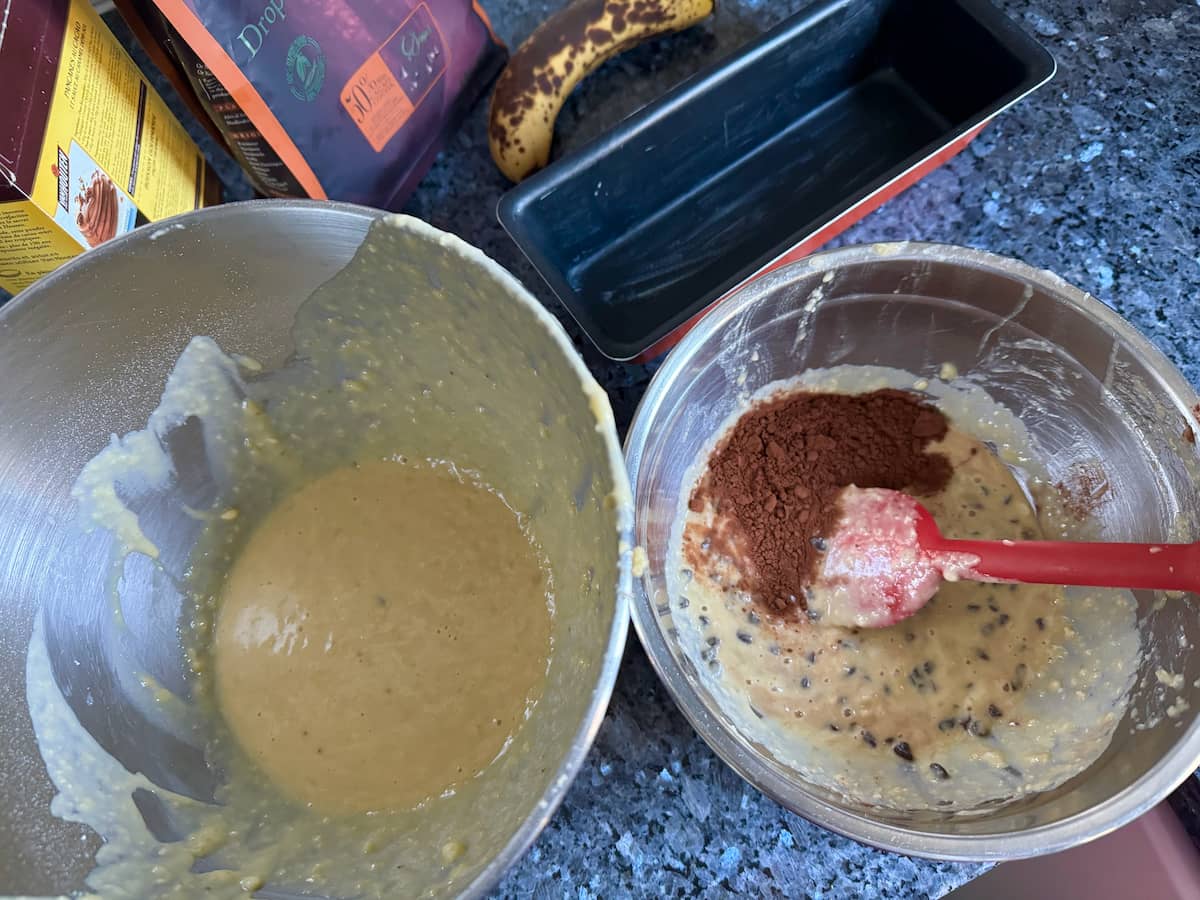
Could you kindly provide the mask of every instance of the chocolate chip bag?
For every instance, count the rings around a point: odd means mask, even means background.
[[[119,0],[116,4],[158,65],[197,99],[257,188],[269,196],[328,198],[393,209],[402,205],[433,161],[445,135],[452,130],[504,63],[505,55],[480,6],[469,0]]]

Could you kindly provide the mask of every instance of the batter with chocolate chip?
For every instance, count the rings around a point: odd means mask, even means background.
[[[1061,518],[1035,509],[1011,471],[988,445],[923,397],[890,387],[858,392],[793,387],[767,391],[722,432],[698,472],[673,536],[677,571],[667,574],[681,639],[721,709],[743,733],[810,780],[859,802],[899,809],[966,809],[1049,789],[1081,771],[1103,752],[1122,713],[1137,654],[1132,598],[1119,592],[1080,593],[1055,586],[945,583],[924,610],[895,626],[876,629],[845,628],[824,623],[808,608],[825,541],[839,515],[838,494],[848,485],[902,490],[921,499],[949,537],[999,539],[1062,537]]]

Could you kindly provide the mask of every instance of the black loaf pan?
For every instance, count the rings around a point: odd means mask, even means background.
[[[789,19],[715,67],[688,80],[584,148],[525,180],[501,199],[498,213],[503,225],[600,351],[616,361],[656,354],[679,338],[691,318],[806,238],[825,240],[854,220],[919,177],[968,141],[977,127],[1052,77],[1056,64],[1046,51],[995,8],[982,0],[826,0]]]

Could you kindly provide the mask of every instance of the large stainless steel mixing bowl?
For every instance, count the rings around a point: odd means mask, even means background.
[[[121,589],[124,628],[107,613],[111,534],[85,534],[75,526],[69,488],[85,462],[117,435],[144,427],[176,359],[194,334],[212,336],[226,349],[276,368],[292,351],[292,321],[302,301],[350,261],[378,213],[349,205],[264,201],[218,208],[142,228],[72,262],[13,301],[0,318],[0,894],[46,895],[81,889],[98,847],[95,833],[50,814],[52,786],[37,747],[26,700],[26,647],[40,615],[55,681],[82,725],[119,762],[161,788],[210,799],[218,776],[205,766],[201,734],[186,740],[161,728],[126,694],[130,671],[149,672],[168,688],[184,690],[178,619],[187,613],[171,590],[159,593],[152,566],[127,564]],[[427,872],[414,873],[413,892],[482,894],[531,843],[564,795],[602,719],[624,645],[630,575],[628,485],[608,407],[561,328],[515,280],[469,246],[410,219],[398,228],[389,265],[372,270],[367,287],[406,304],[412,321],[424,323],[424,345],[394,347],[412,362],[415,384],[426,365],[436,368],[438,339],[460,350],[464,367],[504,374],[484,416],[480,397],[461,396],[454,385],[479,381],[466,371],[439,387],[426,424],[436,428],[437,415],[453,416],[466,445],[458,463],[480,471],[526,514],[554,569],[557,587],[555,651],[545,694],[515,743],[471,803],[445,804],[438,817],[453,817],[472,847],[451,884],[431,828]],[[191,532],[153,521],[162,506],[141,511],[159,541]],[[164,555],[186,556],[188,547],[166,545]]]
[[[1100,463],[1111,485],[1111,496],[1096,512],[1102,540],[1160,541],[1200,539],[1200,461],[1194,441],[1197,395],[1163,355],[1112,310],[1048,272],[970,249],[931,245],[901,244],[841,249],[817,255],[755,281],[709,313],[672,352],[649,388],[626,438],[626,457],[635,493],[637,542],[648,551],[648,571],[635,587],[633,617],[647,654],[685,714],[714,750],[757,788],[816,823],[884,849],[943,859],[1000,860],[1053,852],[1102,835],[1155,805],[1200,765],[1200,655],[1192,650],[1200,639],[1195,597],[1168,599],[1145,591],[1138,596],[1143,652],[1129,710],[1108,750],[1093,766],[1058,789],[1008,806],[963,814],[897,813],[861,806],[808,783],[742,736],[720,711],[673,635],[676,610],[664,581],[669,532],[691,466],[744,398],[769,383],[812,369],[845,364],[893,366],[932,379],[947,362],[1023,421],[1052,480],[1068,477],[1073,463]],[[1178,678],[1179,690],[1168,689],[1156,675],[1160,668]]]

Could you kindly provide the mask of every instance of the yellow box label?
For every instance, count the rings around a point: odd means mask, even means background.
[[[50,109],[31,198],[84,247],[94,246],[143,222],[173,215],[202,205],[205,167],[198,149],[87,0],[71,0]]]
[[[80,245],[58,227],[55,222],[29,200],[19,200],[0,204],[0,288],[14,294],[83,251]]]

